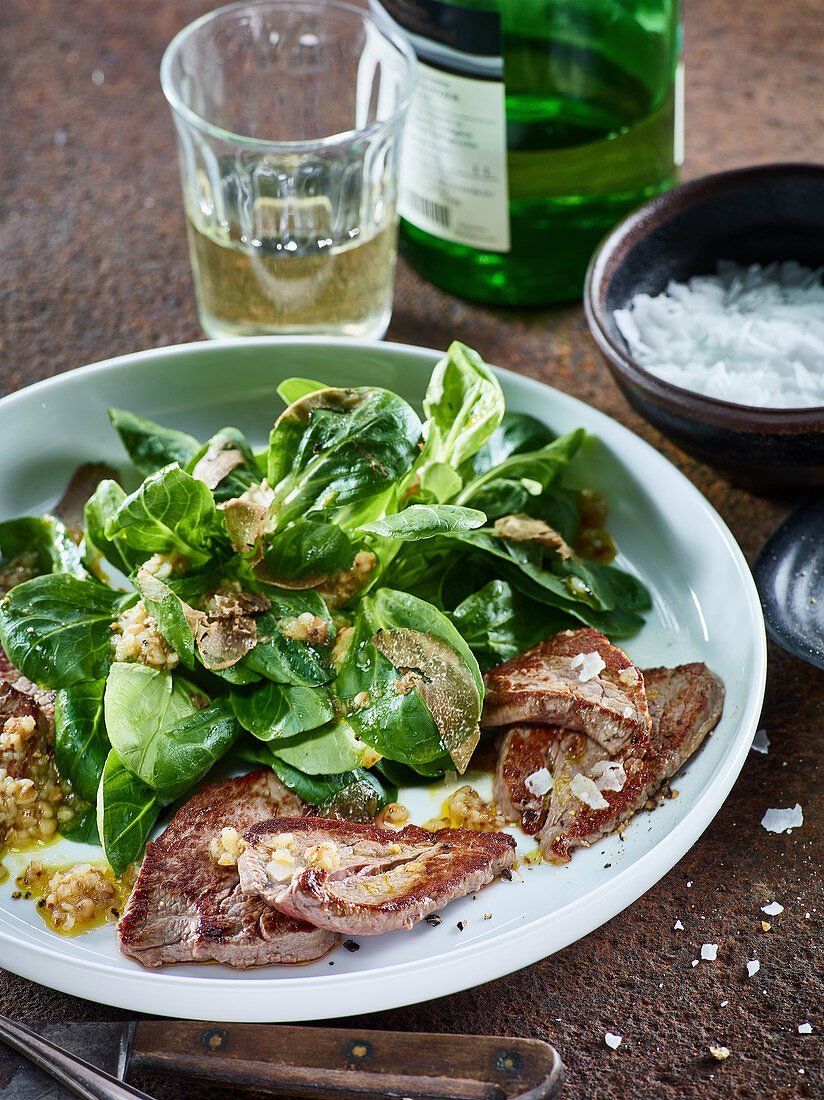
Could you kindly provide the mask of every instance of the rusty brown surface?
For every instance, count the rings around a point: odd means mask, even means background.
[[[367,1017],[364,1025],[405,1029],[508,1033],[549,1039],[559,1047],[569,1070],[564,1097],[823,1097],[824,967],[824,794],[824,674],[771,647],[767,696],[761,723],[772,741],[768,756],[751,754],[726,804],[700,841],[667,876],[624,913],[578,943],[506,979],[437,1001]],[[161,50],[177,29],[210,6],[207,0],[3,0],[0,9],[0,386],[3,393],[76,366],[123,353],[201,338],[193,301],[170,119],[156,79]],[[819,0],[779,4],[766,0],[689,0],[686,15],[687,99],[687,177],[738,165],[782,159],[824,160],[824,4]],[[737,489],[669,444],[631,412],[596,355],[580,308],[505,311],[475,306],[441,293],[401,266],[390,340],[443,347],[456,336],[477,348],[489,361],[543,380],[610,414],[652,443],[692,479],[724,517],[750,560],[791,502],[761,500]],[[25,1018],[122,1019],[127,1015],[1,973],[0,1012]],[[768,805],[803,805],[805,826],[789,835],[769,835],[758,824]],[[227,1094],[146,1080],[141,1083],[160,1097],[216,1097]],[[786,910],[762,932],[760,905],[779,898]],[[719,942],[718,960],[691,966],[703,942]],[[744,960],[756,956],[762,963],[756,979],[747,978]],[[617,1052],[603,1044],[607,1029],[624,1037]],[[729,1046],[731,1057],[715,1062],[708,1047]],[[798,1035],[797,1024],[811,1021],[813,1035]]]

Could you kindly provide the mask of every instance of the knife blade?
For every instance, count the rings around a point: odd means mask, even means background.
[[[545,1100],[557,1096],[565,1074],[556,1049],[541,1040],[494,1036],[407,1033],[282,1025],[210,1023],[148,1020],[135,1023],[78,1023],[26,1022],[26,1026],[63,1049],[121,1079],[134,1072],[165,1074],[307,1100],[363,1100],[368,1097],[408,1097],[421,1100]],[[9,1100],[70,1100],[73,1095],[0,1043],[0,1096]]]

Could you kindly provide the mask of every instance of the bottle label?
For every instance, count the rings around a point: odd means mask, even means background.
[[[501,27],[499,12],[470,9],[435,0],[373,0],[373,7],[381,9],[409,34],[419,60],[418,80],[401,146],[399,213],[413,225],[441,239],[488,251],[510,251],[505,103]]]

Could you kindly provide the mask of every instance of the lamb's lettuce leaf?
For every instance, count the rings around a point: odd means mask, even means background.
[[[421,424],[413,409],[397,394],[373,386],[355,389],[323,389],[298,400],[281,415],[271,434],[267,477],[276,494],[272,512],[278,529],[306,515],[332,522],[343,510],[357,504],[382,499],[408,472],[418,452]]]
[[[327,388],[324,383],[300,377],[293,377],[285,380],[277,386],[277,393],[287,405],[291,405],[302,398],[321,389]]]
[[[264,539],[264,561],[274,577],[290,581],[317,578],[318,581],[332,574],[351,568],[355,555],[362,544],[356,543],[337,525],[310,518],[298,519],[287,527]]]
[[[265,680],[247,688],[237,687],[231,691],[230,698],[234,713],[242,727],[260,740],[271,741],[282,738],[290,738],[310,730],[314,730],[332,720],[334,712],[327,690],[323,687],[310,687],[285,684]]]
[[[527,483],[526,488],[534,495],[538,495],[559,479],[570,462],[580,450],[586,436],[585,429],[576,429],[534,451],[512,453],[500,463],[487,469],[468,482],[457,497],[455,503],[466,506],[481,507],[488,513],[493,511],[490,503],[496,491],[508,490],[511,483]]]
[[[465,769],[478,738],[483,686],[478,665],[469,647],[449,620],[430,604],[407,593],[381,588],[362,601],[353,634],[344,655],[333,689],[337,696],[352,702],[348,720],[361,740],[385,756],[425,772],[440,771],[447,752],[460,772]]]
[[[51,515],[39,517],[23,517],[0,522],[0,573],[10,581],[16,567],[33,574],[64,573],[81,578],[85,576],[80,549],[70,535],[62,521]]]
[[[131,863],[139,857],[161,810],[161,805],[150,787],[132,774],[125,766],[113,748],[107,758],[97,795],[97,823],[100,840],[106,857],[115,875],[121,875]]]
[[[184,467],[200,449],[201,445],[195,438],[181,431],[165,427],[126,410],[111,407],[108,411],[112,425],[118,433],[133,464],[144,478],[173,462]]]
[[[114,591],[96,580],[82,580],[68,574],[56,573],[34,578],[15,587],[0,603],[0,642],[10,660],[24,675],[44,688],[67,688],[79,681],[104,677],[111,662],[111,625],[125,607],[134,602],[135,596]]]
[[[308,687],[321,685],[329,681],[333,674],[327,664],[327,656],[336,636],[336,630],[330,611],[315,591],[288,591],[267,585],[265,593],[272,605],[271,610],[257,617],[257,644],[240,663],[244,668],[277,682]],[[326,623],[326,647],[316,646],[289,635],[287,623],[307,613]]]
[[[59,823],[58,830],[60,835],[77,843],[100,846],[101,842],[97,822],[97,811],[94,799],[91,804],[66,822]]]
[[[54,741],[55,760],[59,773],[69,780],[74,790],[85,800],[94,803],[110,746],[105,724],[103,702],[105,679],[80,681],[56,693],[54,724],[55,728]]]
[[[473,475],[478,476],[499,465],[512,455],[539,450],[553,442],[558,437],[544,422],[524,413],[506,411],[497,427],[488,440],[472,457],[470,463]]]
[[[455,340],[433,370],[424,401],[424,411],[427,417],[425,446],[422,465],[431,462],[445,462],[457,469],[483,446],[498,426],[504,414],[504,396],[496,377],[476,352]]]
[[[103,534],[108,541],[141,552],[144,559],[156,553],[180,552],[194,566],[203,566],[228,542],[222,517],[216,508],[213,495],[204,483],[196,479],[173,463],[150,475],[135,492],[126,497],[106,521]]]
[[[107,680],[104,699],[106,725],[111,743],[125,767],[152,790],[161,805],[167,805],[200,780],[214,763],[228,751],[241,729],[227,700],[220,699],[204,707],[198,691],[179,676],[143,665],[118,662],[113,665]]]
[[[287,739],[280,739],[269,744],[273,754],[290,765],[308,774],[323,774],[350,771],[364,764],[367,755],[371,755],[366,744],[358,738],[352,726],[344,718],[336,718],[320,727]]]
[[[545,605],[532,600],[506,582],[495,578],[463,600],[449,617],[472,650],[481,668],[485,669],[513,657],[567,626],[570,618],[564,612],[554,611]]]
[[[106,536],[106,526],[111,517],[116,513],[126,499],[126,493],[118,482],[111,480],[102,480],[86,503],[84,511],[86,554],[87,561],[91,564],[96,553],[102,554],[105,559],[127,577],[146,559],[147,555],[144,551],[132,548],[122,540],[113,540]]]
[[[410,542],[431,538],[437,535],[451,534],[469,531],[484,525],[487,516],[477,509],[440,504],[433,505],[411,505],[397,513],[379,518],[363,525],[358,532]]]

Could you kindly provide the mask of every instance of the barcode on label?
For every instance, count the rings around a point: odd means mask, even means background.
[[[442,227],[448,228],[450,224],[450,208],[445,204],[435,202],[421,195],[404,187],[403,192],[403,198],[406,203],[427,219],[436,223]]]

